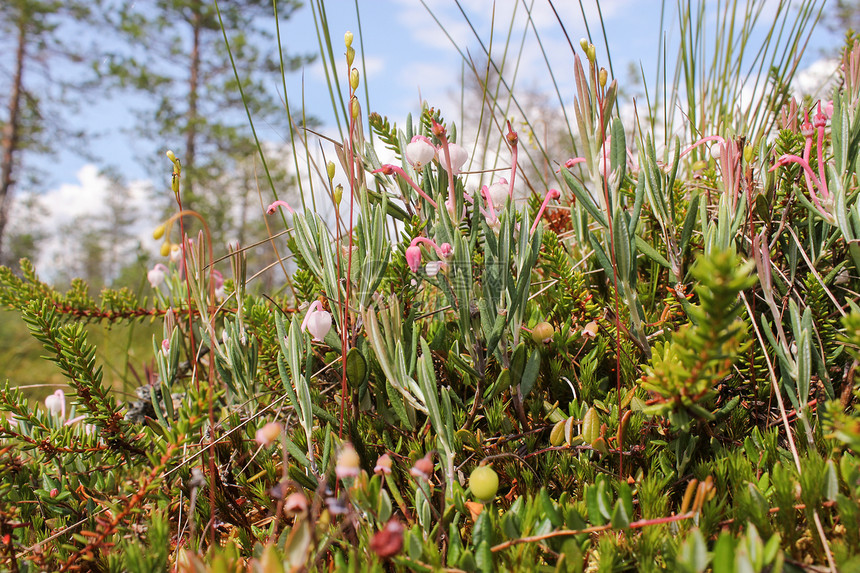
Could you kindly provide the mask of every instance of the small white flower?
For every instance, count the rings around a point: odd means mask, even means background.
[[[451,143],[448,145],[448,149],[450,156],[451,164],[453,167],[453,175],[458,175],[468,159],[468,152],[456,143]],[[449,167],[445,157],[445,152],[443,147],[440,147],[437,152],[440,165],[447,171],[449,171]]]
[[[425,269],[427,276],[431,277],[435,277],[438,273],[443,263],[440,261],[431,261],[426,264]]]
[[[418,171],[419,171],[426,165],[432,161],[436,154],[436,150],[428,138],[417,134],[406,147],[406,157],[410,164]]]
[[[64,392],[59,389],[45,399],[45,405],[52,415],[61,417],[59,418],[64,420],[66,413],[66,406]]]
[[[332,323],[331,315],[327,311],[323,310],[321,303],[317,300],[312,303],[307,313],[301,326],[302,330],[308,331],[312,336],[313,340],[321,342],[331,329]]]
[[[182,258],[182,248],[177,244],[173,244],[170,249],[169,260],[174,263],[178,263]]]
[[[510,192],[510,186],[508,181],[504,178],[500,178],[497,182],[487,187],[486,193],[492,202],[493,208],[499,210],[504,208]]]
[[[157,289],[160,285],[164,283],[167,273],[167,269],[164,265],[159,263],[149,270],[147,274],[147,278],[153,289]]]

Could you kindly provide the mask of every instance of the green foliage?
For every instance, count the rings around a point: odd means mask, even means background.
[[[651,363],[643,368],[645,375],[642,387],[659,395],[662,399],[659,403],[648,407],[646,411],[652,414],[673,414],[676,425],[687,427],[691,418],[713,419],[714,415],[703,406],[708,404],[718,383],[729,374],[733,363],[744,349],[747,331],[745,323],[738,318],[743,308],[738,299],[738,293],[755,284],[755,278],[749,275],[753,264],[742,262],[736,254],[726,251],[713,253],[708,257],[699,259],[690,274],[699,281],[696,290],[700,304],[688,306],[687,313],[691,322],[673,333],[671,342],[657,342]]]
[[[352,178],[349,217],[342,203],[331,221],[311,206],[291,214],[288,244],[297,264],[289,296],[248,295],[244,253],[230,253],[235,276],[216,290],[202,233],[185,261],[153,276],[155,303],[139,300],[128,291],[104,291],[97,301],[79,280],[64,295],[42,282],[25,260],[21,276],[0,268],[0,304],[16,312],[65,379],[74,402],[68,410],[61,392],[36,405],[9,383],[0,392],[0,535],[4,536],[3,565],[21,570],[84,569],[118,571],[440,570],[687,571],[780,571],[803,563],[849,570],[860,554],[860,390],[855,375],[860,357],[860,310],[850,298],[860,286],[855,272],[858,211],[853,164],[860,128],[852,77],[836,96],[830,132],[796,131],[804,110],[786,107],[783,132],[753,149],[741,138],[708,140],[721,148],[719,162],[694,166],[676,139],[670,166],[661,160],[652,134],[642,134],[638,169],[630,168],[625,127],[614,113],[618,82],[605,82],[592,45],[584,44],[588,64],[575,60],[576,112],[584,155],[561,168],[566,189],[517,201],[504,185],[466,196],[472,174],[448,172],[437,154],[416,171],[409,160],[384,168],[355,121],[337,156]],[[104,371],[84,324],[95,320],[111,325],[144,316],[164,316],[134,402],[125,404],[105,383]],[[401,152],[415,129],[443,147],[463,136],[428,107],[404,131],[377,115],[370,125],[383,144]],[[756,141],[784,94],[784,77],[773,76],[774,92],[762,114],[749,114],[732,127]],[[772,150],[814,161],[817,181],[786,164],[775,178]],[[508,181],[517,181],[519,137],[510,126],[502,137],[512,163]],[[694,127],[729,119],[723,108],[696,112]],[[373,192],[363,184],[376,171]]]

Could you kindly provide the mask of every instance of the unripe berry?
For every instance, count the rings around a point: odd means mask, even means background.
[[[532,330],[532,334],[533,340],[537,343],[547,343],[552,339],[554,332],[552,325],[547,322],[540,322]]]
[[[471,474],[469,480],[469,486],[474,497],[483,502],[489,502],[494,498],[498,490],[499,482],[498,475],[490,466],[486,465],[477,467]]]

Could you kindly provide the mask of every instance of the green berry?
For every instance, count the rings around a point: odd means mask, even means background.
[[[498,474],[489,466],[479,466],[470,474],[469,484],[471,491],[475,498],[483,502],[491,501],[495,497],[499,484]]]

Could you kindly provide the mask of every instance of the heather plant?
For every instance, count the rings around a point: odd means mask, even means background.
[[[329,76],[343,131],[341,141],[326,140],[321,161],[311,132],[296,130],[293,145],[318,167],[304,183],[324,190],[291,207],[273,187],[264,218],[278,256],[295,264],[284,291],[257,293],[246,269],[246,245],[229,246],[230,277],[221,276],[203,215],[181,209],[182,159],[167,153],[178,211],[154,232],[166,258],[147,272],[152,298],[107,289],[94,301],[80,281],[64,294],[41,281],[27,260],[20,275],[0,268],[0,304],[17,312],[69,386],[38,403],[8,383],[0,393],[0,540],[4,566],[12,570],[205,571],[367,570],[470,571],[516,570],[849,571],[860,569],[860,387],[855,377],[860,350],[858,158],[860,151],[860,44],[845,45],[840,81],[824,101],[758,100],[735,121],[699,108],[679,134],[656,133],[653,117],[628,126],[618,113],[618,86],[586,38],[575,52],[574,158],[527,146],[505,112],[495,118],[499,173],[470,163],[472,143],[442,109],[425,105],[399,127],[360,103],[361,68],[351,32],[342,45],[348,77]],[[107,385],[85,326],[89,322],[125,323],[158,320],[164,329],[152,342],[152,369],[132,401],[120,399]],[[796,14],[785,61],[791,61],[819,5],[812,2]],[[327,69],[339,69],[323,3],[314,3]],[[717,54],[728,75],[705,80],[730,99],[741,84],[727,52]],[[544,181],[526,177],[524,162],[553,164]],[[691,67],[700,48],[687,47],[681,63]],[[774,65],[781,87],[790,83],[790,70]],[[491,111],[505,109],[499,92],[489,97]],[[186,227],[193,218],[202,222],[196,237]]]

